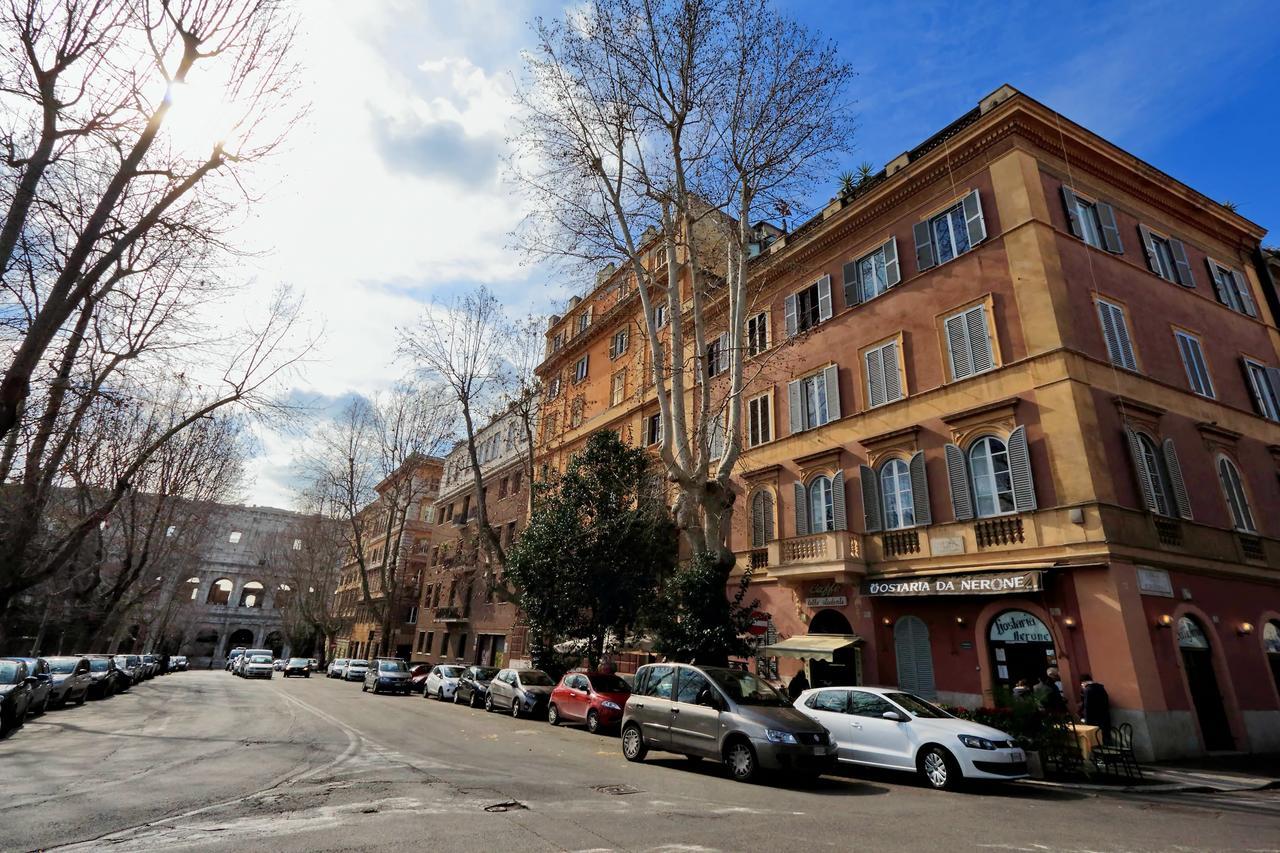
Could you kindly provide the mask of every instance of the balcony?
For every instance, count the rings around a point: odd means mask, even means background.
[[[465,606],[449,605],[434,608],[434,617],[436,621],[443,622],[463,622],[468,620],[469,616],[469,608]]]
[[[759,552],[763,549],[755,549],[747,554],[748,564],[755,568],[767,568],[768,575],[784,582],[825,579],[830,579],[840,583],[849,583],[866,574],[866,566],[862,551],[862,540],[858,534],[844,531],[822,533],[767,542],[763,557]],[[765,566],[759,566],[762,558]]]

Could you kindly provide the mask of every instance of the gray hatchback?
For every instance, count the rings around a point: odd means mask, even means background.
[[[709,758],[722,761],[733,779],[744,782],[752,780],[761,769],[779,769],[814,778],[835,766],[836,754],[827,729],[794,709],[789,701],[771,686],[747,672],[722,668],[679,664],[651,664],[640,668],[624,711],[621,734],[624,757],[631,761],[642,761],[649,749],[680,753],[694,759]]]

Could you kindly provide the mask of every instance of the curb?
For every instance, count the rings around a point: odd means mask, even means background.
[[[1217,786],[1204,784],[1182,783],[1161,783],[1146,785],[1130,785],[1126,786],[1083,783],[1060,782],[1027,778],[1020,783],[1058,789],[1118,793],[1232,793],[1280,789],[1280,780],[1270,780],[1257,784],[1233,786]]]

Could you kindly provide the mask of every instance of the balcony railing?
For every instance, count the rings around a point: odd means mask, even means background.
[[[885,559],[890,559],[905,555],[916,554],[920,552],[920,539],[918,531],[913,529],[890,531],[883,534],[882,539],[882,548]]]
[[[1177,520],[1160,516],[1152,516],[1158,540],[1163,545],[1177,547],[1182,545],[1183,540],[1181,523]]]
[[[437,621],[442,621],[446,622],[455,621],[463,621],[467,619],[469,614],[469,608],[465,606],[449,605],[434,608],[434,616]]]
[[[977,520],[973,525],[978,548],[985,548],[1021,544],[1025,542],[1023,519],[1019,516],[1004,516]]]

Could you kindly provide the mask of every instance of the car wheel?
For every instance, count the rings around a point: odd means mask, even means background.
[[[944,748],[937,746],[931,746],[922,751],[918,759],[918,767],[923,780],[931,787],[938,790],[954,790],[962,783],[962,774],[953,756]]]
[[[437,697],[436,697],[439,702],[444,702],[445,698],[443,689],[443,685],[437,689]]]
[[[634,724],[629,724],[623,728],[621,737],[623,755],[628,761],[637,762],[642,761],[647,754],[648,748],[644,741],[639,727]]]
[[[49,702],[49,696],[46,694],[45,698],[41,702],[37,709],[33,709],[32,714],[38,716],[43,715],[48,710]]]
[[[548,706],[547,719],[548,723],[553,726],[557,726],[560,721],[558,707],[553,703]]]
[[[724,762],[732,779],[739,782],[750,782],[755,776],[758,769],[757,759],[751,746],[744,740],[735,740],[727,747],[724,758]]]
[[[599,734],[601,730],[601,725],[597,711],[593,709],[588,712],[586,720],[586,727],[588,731],[593,734]]]
[[[455,689],[453,696],[453,704],[458,705],[464,704],[461,697],[461,690]]]
[[[485,698],[484,709],[486,710],[484,711],[492,713],[495,709],[492,696],[491,694]]]
[[[310,673],[306,673],[305,675],[304,673],[304,678],[308,678],[310,677]]]
[[[79,706],[83,705],[86,701],[88,697],[88,688],[76,699],[75,705]]]
[[[367,692],[368,687],[366,686],[368,685],[362,682],[362,692]]]
[[[480,706],[480,702],[478,696],[474,690],[470,694],[468,700],[468,706],[471,708],[475,708]]]
[[[520,702],[518,697],[513,696],[511,699],[511,707],[510,705],[511,716],[515,719],[519,719],[521,715],[520,712]]]

